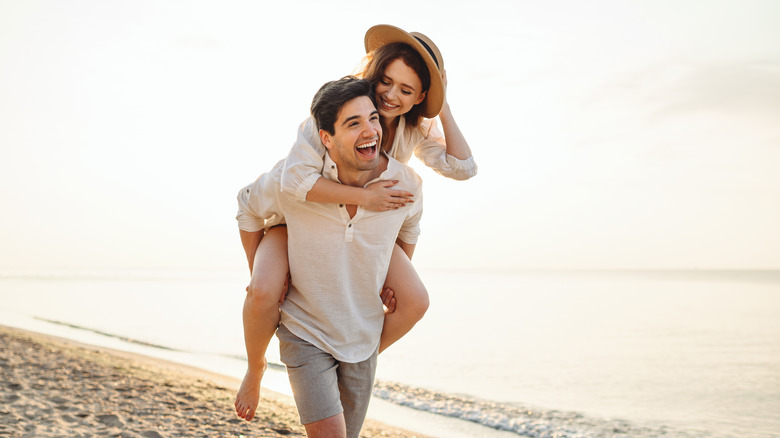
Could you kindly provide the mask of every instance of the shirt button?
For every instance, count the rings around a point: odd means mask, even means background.
[[[351,223],[347,225],[349,226],[347,227],[350,227],[351,229],[352,225]]]
[[[339,207],[343,207],[344,205],[343,204],[339,204]]]
[[[332,164],[331,169],[335,169],[335,165],[333,165]]]

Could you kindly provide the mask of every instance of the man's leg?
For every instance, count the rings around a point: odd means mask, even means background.
[[[305,425],[309,437],[347,437],[340,397],[337,370],[340,364],[332,356],[294,335],[282,323],[276,332],[280,342],[280,357],[287,367],[289,378],[301,423]]]
[[[308,438],[346,438],[347,434],[345,422],[343,413],[312,423],[304,424]]]
[[[338,378],[338,385],[341,403],[344,410],[347,438],[358,438],[366,415],[372,393],[373,386],[376,370],[378,352],[375,352],[371,357],[362,362],[356,363],[350,363],[340,362],[337,370]]]

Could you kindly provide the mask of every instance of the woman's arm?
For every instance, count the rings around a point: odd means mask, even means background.
[[[359,188],[340,184],[321,177],[324,155],[326,151],[321,142],[314,120],[310,117],[299,128],[296,141],[285,160],[284,168],[282,172],[281,183],[282,190],[300,201],[308,201],[324,203],[338,203],[358,205],[373,211],[383,211],[395,209],[403,206],[410,202],[411,193],[392,189],[397,182],[389,181],[381,181],[370,185],[366,188]]]
[[[472,152],[465,138],[459,128],[453,116],[448,102],[446,98],[447,78],[446,80],[446,70],[442,72],[442,79],[445,91],[443,104],[439,116],[443,132],[446,139],[446,148],[447,154],[459,159],[460,160],[465,160],[472,157]]]
[[[406,191],[391,189],[399,181],[379,181],[371,184],[365,188],[361,188],[342,184],[320,177],[306,195],[306,200],[323,203],[340,203],[358,205],[373,211],[385,211],[399,208],[413,201],[412,194]]]
[[[432,169],[443,176],[457,180],[466,180],[476,175],[478,169],[467,141],[457,125],[446,97],[446,73],[441,75],[445,86],[445,98],[440,112],[438,116],[441,123],[441,130],[437,129],[435,120],[424,119],[418,129],[410,128],[404,137],[414,148],[414,155]]]

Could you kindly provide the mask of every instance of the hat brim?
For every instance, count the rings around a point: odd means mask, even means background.
[[[444,91],[441,74],[443,67],[443,60],[437,48],[428,39],[428,49],[414,35],[394,26],[381,24],[373,26],[366,32],[364,42],[367,53],[387,44],[394,43],[406,43],[415,49],[423,59],[429,71],[431,84],[423,103],[423,117],[432,118],[439,114],[443,105]],[[430,49],[436,53],[438,60],[431,54]]]

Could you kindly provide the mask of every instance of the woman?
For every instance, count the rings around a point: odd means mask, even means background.
[[[377,25],[368,30],[365,37],[367,60],[362,76],[374,84],[378,110],[383,128],[381,148],[390,156],[406,164],[413,153],[427,165],[443,175],[455,179],[467,179],[475,175],[477,169],[466,141],[455,122],[445,97],[446,77],[440,52],[430,39],[420,33],[409,33],[390,25]],[[252,275],[243,313],[248,368],[235,402],[237,414],[248,421],[252,419],[259,400],[260,382],[266,366],[265,352],[279,321],[278,305],[287,289],[288,272],[286,228],[282,224],[283,218],[276,217],[265,220],[265,233],[240,231]],[[380,211],[401,208],[409,202],[410,193],[391,189],[394,181],[381,181],[364,188],[346,186],[320,177],[325,151],[313,120],[309,118],[302,125],[295,145],[286,159],[278,164],[271,172],[282,172],[282,189],[301,201],[360,205],[369,210]],[[379,348],[381,352],[408,332],[422,317],[428,306],[428,293],[410,262],[412,255],[395,246],[381,299],[389,310],[386,315]],[[440,133],[431,119],[438,114],[445,136]]]

